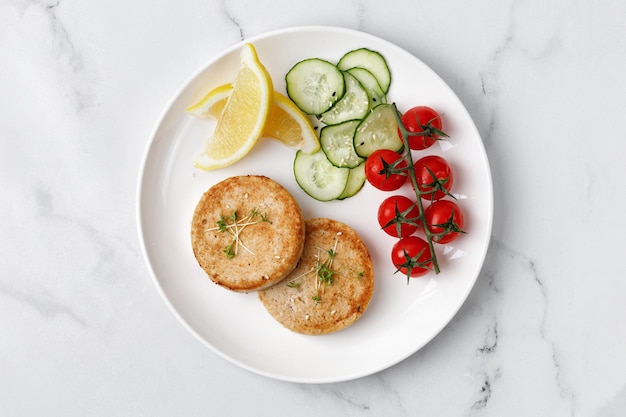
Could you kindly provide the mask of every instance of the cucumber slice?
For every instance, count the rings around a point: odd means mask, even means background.
[[[350,170],[349,168],[339,168],[330,163],[321,149],[312,154],[307,154],[301,151],[297,151],[293,165],[295,179],[298,184],[308,195],[317,200],[322,201],[330,201],[338,198],[343,192],[346,186]]]
[[[349,120],[362,119],[367,113],[370,108],[369,103],[369,96],[366,90],[356,78],[348,72],[343,73],[345,84],[345,94],[338,102],[327,111],[320,115],[319,120],[328,125],[335,125]]]
[[[354,137],[354,147],[357,154],[363,158],[367,158],[375,151],[379,149],[388,149],[396,151],[400,151],[403,147],[403,143],[398,134],[398,125],[394,107],[390,104],[380,104],[372,109],[366,118],[362,120],[356,130]]]
[[[376,78],[384,93],[388,92],[391,82],[391,73],[384,57],[378,52],[365,48],[360,48],[346,53],[340,60],[336,66],[341,70],[347,70],[351,68],[358,67],[363,68],[371,72]]]
[[[319,115],[325,112],[333,106],[336,102],[342,98],[345,92],[345,83],[343,74],[336,66],[329,62],[318,58],[310,58],[299,62],[294,65],[285,76],[287,93],[289,97],[304,113],[312,115]]]
[[[358,80],[368,93],[370,100],[370,108],[372,108],[379,104],[382,104],[387,102],[386,94],[379,85],[377,80],[371,72],[363,68],[356,67],[348,70],[347,72],[354,76]]]
[[[326,126],[321,129],[320,136],[320,145],[328,160],[334,165],[341,168],[353,168],[365,161],[356,152],[354,148],[354,134],[361,120],[350,120],[336,125]]]
[[[350,169],[350,171],[345,189],[342,193],[337,199],[342,200],[353,196],[359,192],[362,188],[365,183],[366,179],[365,170],[365,164],[364,162],[354,168]]]

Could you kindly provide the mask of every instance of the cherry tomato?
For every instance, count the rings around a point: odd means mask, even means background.
[[[391,150],[383,149],[375,151],[366,159],[365,166],[365,172],[368,182],[378,189],[385,191],[391,191],[396,190],[402,186],[406,181],[407,175],[406,169],[407,165],[406,161],[400,153]]]
[[[425,275],[432,269],[433,265],[431,252],[427,242],[418,236],[408,236],[401,239],[393,246],[391,256],[394,266],[401,272],[409,277],[419,277]]]
[[[409,135],[408,140],[410,148],[414,150],[423,150],[433,145],[437,139],[448,136],[442,130],[443,126],[442,119],[439,113],[435,110],[427,106],[416,106],[406,111],[402,116],[402,122],[407,131],[414,133],[418,133],[418,135]],[[402,138],[401,132],[399,131],[400,138]]]
[[[463,232],[464,220],[463,214],[459,206],[455,202],[448,200],[439,200],[434,202],[424,210],[424,216],[428,229],[433,235],[433,241],[442,244],[449,243],[455,240]]]
[[[379,224],[386,233],[394,237],[404,237],[409,236],[415,232],[418,228],[419,209],[413,200],[403,195],[394,195],[385,199],[379,207],[377,216]]]
[[[449,192],[453,184],[453,172],[447,161],[442,157],[435,155],[429,155],[419,159],[414,165],[416,178],[419,191],[427,194],[422,194],[422,198],[429,201],[438,200],[449,194]]]

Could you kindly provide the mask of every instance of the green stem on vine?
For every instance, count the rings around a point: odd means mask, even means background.
[[[402,122],[401,115],[399,112],[395,103],[392,104],[401,134],[404,147],[404,152],[407,165],[406,170],[408,171],[411,182],[416,195],[416,202],[419,212],[419,217],[422,221],[423,228],[431,254],[431,260],[433,264],[434,273],[439,274],[440,272],[433,241],[433,235],[426,224],[422,199],[422,194],[427,194],[420,191],[418,185],[410,147],[409,145],[408,138],[410,134]]]

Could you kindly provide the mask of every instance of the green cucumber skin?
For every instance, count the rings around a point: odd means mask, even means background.
[[[380,104],[373,109],[357,128],[354,137],[354,147],[358,156],[365,158],[369,157],[374,151],[380,149],[388,149],[400,152],[403,148],[403,144],[397,133],[398,126],[394,113],[386,114],[382,112],[390,113],[395,111],[391,104]],[[380,135],[376,135],[371,133],[369,128],[381,114],[384,116],[388,125],[384,126],[389,131],[385,132],[385,136],[381,139]]]
[[[365,160],[357,154],[354,148],[354,134],[361,120],[349,120],[336,125],[326,126],[322,128],[320,134],[320,145],[328,160],[335,166],[342,168],[354,168]]]
[[[319,116],[320,121],[327,125],[336,125],[349,120],[362,119],[370,109],[370,97],[368,92],[358,79],[348,72],[343,72],[345,88],[345,92],[342,98],[335,103],[331,108]]]
[[[360,48],[348,52],[339,60],[337,67],[341,70],[347,70],[354,67],[359,67],[367,69],[375,76],[384,92],[386,94],[389,90],[391,82],[391,73],[385,58],[379,52],[366,48]]]
[[[342,98],[345,93],[346,88],[343,73],[333,64],[325,60],[317,58],[310,58],[298,62],[288,71],[285,77],[287,96],[305,113],[311,115],[318,115],[327,111]],[[319,80],[322,78],[328,81],[325,84]],[[321,88],[324,86],[328,88]]]
[[[385,94],[372,73],[366,69],[358,67],[353,67],[346,71],[354,76],[363,86],[366,90],[370,98],[370,110],[379,104],[387,103],[387,98]]]
[[[367,48],[358,48],[350,51],[343,55],[336,65],[319,58],[309,58],[296,63],[285,76],[288,97],[306,114],[315,116],[324,126],[320,131],[320,150],[314,154],[305,155],[300,150],[296,154],[293,166],[296,182],[306,194],[318,201],[344,200],[357,194],[367,181],[364,170],[365,161],[376,149],[389,149],[402,152],[403,143],[397,136],[397,121],[395,115],[389,113],[394,107],[386,101],[391,82],[391,72],[383,55]],[[352,137],[341,130],[348,127],[353,129]],[[355,82],[362,91],[356,91]]]
[[[298,151],[295,157],[293,166],[294,176],[299,187],[307,194],[316,200],[324,202],[337,199],[344,191],[347,184],[350,168],[337,168],[328,161],[324,153],[321,149],[313,154],[308,154]],[[315,169],[321,167],[326,173],[330,173],[331,187],[318,187],[314,178],[310,180],[309,175],[323,174],[323,172],[313,173],[310,171]]]
[[[364,167],[366,162],[362,162],[361,164],[356,167],[351,169],[349,174],[346,186],[343,192],[337,199],[342,200],[352,197],[358,193],[363,187],[366,181],[366,177]]]

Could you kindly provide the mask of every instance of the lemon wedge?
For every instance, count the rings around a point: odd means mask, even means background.
[[[319,139],[309,118],[286,96],[274,90],[272,104],[262,136],[278,140],[290,148],[302,151],[309,154],[317,151],[320,146]],[[197,103],[186,109],[193,117],[219,119],[233,88],[232,84],[225,84],[215,88],[208,93]]]
[[[241,66],[234,81],[232,91],[224,106],[212,136],[207,140],[203,149],[194,156],[194,165],[204,170],[211,170],[231,165],[241,159],[251,150],[263,133],[273,100],[273,85],[270,75],[259,60],[253,44],[245,44],[242,48],[240,55]]]
[[[308,153],[315,153],[320,147],[319,139],[309,119],[289,98],[282,94],[274,91],[274,98],[268,119],[262,136],[279,140],[288,147]]]
[[[199,118],[209,118],[217,120],[223,112],[225,105],[233,90],[233,85],[229,83],[220,86],[212,90],[203,97],[200,101],[186,109],[187,112],[192,115]]]

